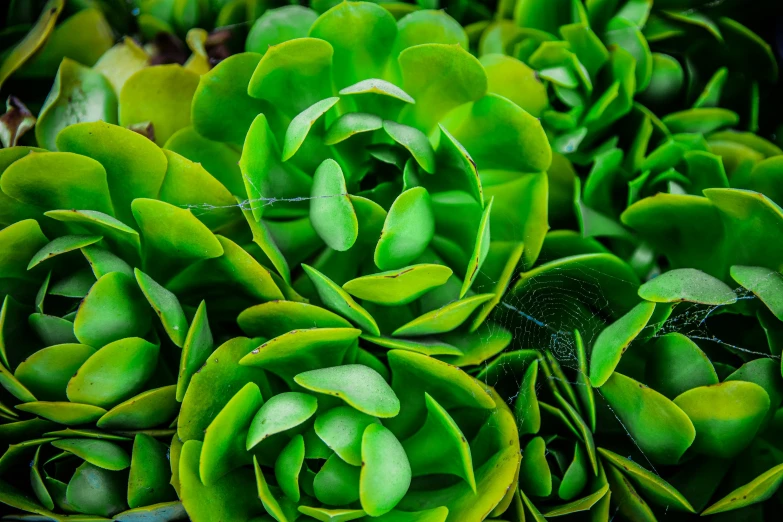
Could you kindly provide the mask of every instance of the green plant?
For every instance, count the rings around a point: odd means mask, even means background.
[[[433,520],[480,519],[509,505],[520,457],[511,411],[490,390],[457,367],[474,367],[509,345],[511,333],[486,320],[508,284],[515,265],[534,263],[546,230],[546,175],[551,151],[539,122],[508,100],[487,93],[484,67],[468,53],[463,28],[443,13],[421,10],[398,24],[386,10],[373,4],[343,3],[317,18],[308,36],[278,44],[265,53],[233,55],[202,76],[177,65],[116,67],[105,73],[64,59],[36,126],[38,142],[55,153],[18,147],[3,149],[7,165],[1,176],[4,245],[15,254],[3,292],[22,318],[43,302],[60,327],[99,359],[111,360],[130,345],[148,353],[146,368],[156,369],[154,376],[135,376],[136,360],[117,370],[116,385],[135,388],[100,399],[110,389],[68,393],[110,370],[103,365],[73,360],[60,371],[67,401],[48,408],[15,374],[27,372],[18,353],[3,367],[17,391],[8,415],[31,411],[65,425],[64,412],[98,401],[97,408],[153,407],[135,394],[165,393],[183,402],[171,448],[172,482],[192,520],[242,520],[268,512],[293,519],[301,512],[320,517],[373,516],[393,520],[409,518],[401,509],[423,511]],[[36,473],[70,485],[75,500],[82,474],[53,469],[48,457],[67,435],[137,437],[136,446],[171,435],[160,416],[153,425],[115,427],[96,417],[77,419],[79,433],[64,432],[47,423],[36,433],[17,435],[22,448],[41,446]],[[116,478],[100,487],[94,504],[71,503],[81,513],[111,517],[126,506],[166,518],[178,503],[132,502],[122,470],[101,468],[100,457],[82,452],[89,464]],[[2,499],[13,507],[56,518],[65,508],[23,478]],[[127,440],[115,443],[131,457],[131,473],[167,481],[168,473],[150,471]],[[265,435],[264,421],[277,408],[292,408],[299,415]],[[343,424],[355,426],[353,438],[330,450],[323,443]],[[46,297],[75,280],[81,287],[51,311]],[[61,350],[64,338],[43,338],[43,354]],[[75,103],[90,111],[90,119],[121,123],[79,123]],[[358,31],[347,38],[341,27],[347,17]],[[40,344],[33,344],[28,362],[43,358]],[[93,302],[112,316],[90,317]],[[41,267],[24,270],[40,248]],[[245,502],[236,502],[236,488],[249,489]],[[479,174],[475,161],[489,169]],[[452,441],[435,447],[433,439]]]

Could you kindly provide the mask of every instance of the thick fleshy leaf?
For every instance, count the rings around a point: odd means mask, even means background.
[[[54,29],[58,18],[63,8],[64,4],[64,0],[49,0],[41,11],[41,14],[32,28],[10,52],[4,56],[0,69],[0,86],[33,55],[43,47]]]
[[[166,332],[177,347],[183,347],[188,329],[187,320],[177,297],[138,269],[133,269],[137,283],[155,312],[160,319]]]
[[[318,17],[318,13],[304,6],[291,5],[268,10],[254,22],[248,34],[245,47],[247,51],[264,54],[269,47],[297,38],[306,37],[312,25]]]
[[[248,336],[269,338],[270,339],[294,330],[312,328],[350,328],[350,323],[341,317],[323,308],[309,304],[289,301],[271,301],[247,309],[241,313],[237,319],[239,326]]]
[[[207,318],[206,302],[202,301],[197,309],[185,338],[180,364],[176,390],[176,399],[181,402],[184,397],[188,386],[194,374],[198,372],[212,351],[214,344],[213,336]]]
[[[649,301],[664,303],[674,303],[684,301],[716,306],[721,305],[727,305],[736,302],[737,297],[733,290],[721,281],[698,270],[683,268],[668,271],[644,284],[639,289],[639,296]]]
[[[100,212],[88,210],[52,210],[44,213],[48,217],[64,223],[69,223],[78,228],[103,237],[103,241],[114,253],[107,250],[97,245],[91,245],[81,250],[91,263],[94,274],[99,277],[110,271],[122,271],[132,276],[132,269],[124,269],[124,264],[130,263],[135,264],[140,260],[140,239],[137,231],[115,218]],[[122,259],[109,263],[111,256],[116,257],[115,253],[120,255]],[[105,270],[104,265],[111,264],[112,270]],[[118,268],[122,265],[123,269]]]
[[[777,318],[783,320],[783,277],[779,272],[762,267],[740,266],[733,266],[730,270],[732,278],[759,298]]]
[[[627,348],[646,326],[656,307],[655,303],[647,302],[642,302],[618,320],[610,325],[599,334],[592,348],[590,364],[590,380],[593,386],[600,387],[609,379]]]
[[[552,161],[552,152],[540,121],[510,101],[498,95],[489,94],[472,104],[464,106],[450,114],[444,124],[456,140],[465,147],[482,170],[496,169],[523,172],[543,172],[549,169]]]
[[[305,422],[314,415],[318,405],[317,399],[311,395],[298,392],[284,392],[271,398],[255,413],[249,426],[246,443],[248,451],[269,437],[296,427]]]
[[[600,455],[619,469],[644,493],[645,498],[665,508],[670,508],[674,510],[694,513],[695,511],[686,498],[658,475],[644,468],[635,462],[603,448],[599,448]]]
[[[199,75],[184,68],[176,63],[145,68],[140,70],[127,79],[119,96],[119,123],[124,127],[145,122],[151,122],[155,131],[154,141],[161,146],[177,131],[191,124],[191,101],[199,84]]]
[[[349,328],[312,328],[291,331],[274,338],[250,350],[239,362],[243,366],[263,368],[279,376],[292,384],[296,375],[305,371],[332,366],[341,363],[348,349],[353,345],[360,334],[360,330]]]
[[[698,428],[694,428],[693,418],[681,409],[679,401],[673,402],[654,390],[615,371],[599,390],[600,393],[631,435],[637,445],[650,460],[662,464],[676,464],[698,435]]]
[[[256,341],[239,337],[222,344],[210,356],[198,372],[194,373],[185,393],[177,424],[177,433],[181,441],[203,440],[204,432],[215,417],[235,394],[249,382],[254,382],[262,391],[262,396],[271,396],[268,380],[264,372],[260,369],[237,364],[240,360],[259,345]],[[222,383],[216,388],[215,383]]]
[[[278,484],[288,498],[294,502],[299,502],[301,495],[299,485],[299,478],[300,472],[304,463],[305,453],[305,445],[302,435],[296,435],[283,449],[275,462],[275,474]]]
[[[432,174],[435,172],[435,152],[426,135],[418,129],[397,123],[393,121],[387,120],[383,122],[383,129],[390,138],[408,150],[421,168],[427,173]]]
[[[404,192],[396,198],[387,215],[380,238],[375,249],[374,260],[377,267],[382,270],[390,270],[402,268],[420,256],[428,246],[434,234],[434,219],[430,196],[427,190],[422,187],[415,187]]]
[[[436,474],[449,474],[458,476],[465,480],[475,492],[476,486],[470,447],[463,433],[449,413],[436,402],[430,395],[425,393],[425,401],[428,412],[427,419],[421,429],[403,442],[403,447],[411,463],[412,476],[418,476]]]
[[[411,467],[405,451],[400,443],[391,431],[379,424],[370,424],[365,430],[362,440],[362,464],[360,482],[360,500],[363,510],[371,516],[380,516],[392,510],[407,492],[411,482]]]
[[[263,402],[260,390],[256,384],[251,382],[247,384],[234,395],[212,421],[205,431],[199,466],[199,473],[202,483],[206,486],[212,486],[228,473],[237,468],[250,463],[250,454],[244,451],[242,436],[250,425],[251,421]]]
[[[367,426],[374,423],[379,423],[378,419],[347,406],[339,406],[317,416],[315,423],[315,432],[322,441],[344,461],[354,466],[361,466],[361,447],[363,434]]]
[[[44,210],[53,209],[72,209],[93,210],[114,216],[113,208],[109,193],[106,171],[100,163],[90,158],[70,153],[58,152],[42,152],[27,155],[16,161],[6,169],[0,178],[0,188],[7,195],[28,204],[40,207]]]
[[[264,508],[258,498],[253,477],[253,471],[247,467],[238,468],[224,477],[212,486],[204,486],[199,475],[199,465],[202,448],[202,442],[189,440],[183,445],[179,463],[180,497],[189,517],[195,522],[205,522],[217,520],[230,521],[247,521],[262,513]]]
[[[523,451],[523,457],[522,464],[520,468],[520,487],[530,495],[541,497],[546,497],[550,495],[553,487],[551,470],[546,460],[546,443],[542,437],[535,437],[528,442]]]
[[[712,363],[704,352],[691,339],[680,333],[674,332],[662,336],[655,340],[651,348],[650,357],[645,367],[645,382],[653,389],[671,399],[690,389],[702,386],[718,384],[719,380]]]
[[[401,402],[400,414],[395,417],[384,420],[384,425],[388,427],[402,440],[413,434],[420,425],[426,414],[425,392],[432,396],[442,407],[448,410],[456,405],[482,409],[492,409],[496,407],[495,402],[485,385],[454,366],[419,353],[401,350],[391,350],[387,355],[392,373],[392,388]],[[477,485],[481,480],[477,472]]]
[[[326,461],[313,479],[313,488],[316,499],[327,505],[348,505],[356,503],[359,499],[360,468],[347,464],[333,453]]]
[[[487,77],[479,61],[458,45],[435,43],[429,43],[408,48],[401,52],[398,59],[402,76],[404,90],[416,100],[416,104],[405,108],[401,121],[417,128],[426,134],[432,131],[440,120],[450,111],[459,105],[478,100],[487,92]]]
[[[182,209],[161,201],[140,198],[133,201],[132,206],[133,214],[144,237],[143,260],[143,270],[165,284],[166,279],[179,269],[198,260],[214,258],[222,255],[225,251],[216,236],[187,209]],[[166,258],[166,266],[162,267],[158,260]],[[176,227],[170,225],[176,223]]]
[[[123,472],[105,470],[86,462],[77,468],[68,484],[66,498],[69,505],[79,512],[91,515],[97,515],[105,517],[109,517],[126,509],[126,487],[125,476]]]
[[[429,264],[418,264],[395,270],[370,275],[351,280],[343,285],[343,289],[356,298],[387,306],[408,304],[434,288],[443,285],[452,273],[451,269],[443,265]]]
[[[142,293],[133,279],[120,272],[111,272],[100,278],[93,286],[79,308],[74,321],[74,331],[77,339],[84,344],[97,348],[128,337],[142,337],[148,332],[151,325],[150,311]]]
[[[177,414],[179,407],[175,397],[175,386],[171,385],[143,392],[114,407],[99,419],[96,425],[100,428],[117,430],[121,429],[128,430],[135,429],[139,430],[153,428],[170,422]]]
[[[282,156],[282,161],[287,161],[293,157],[301,147],[305,141],[313,125],[339,101],[339,97],[331,97],[320,101],[309,107],[294,117],[288,127],[283,141]]]
[[[389,57],[397,30],[394,18],[381,6],[369,3],[340,3],[319,17],[310,29],[310,37],[326,40],[334,50],[334,67],[333,78],[338,90],[366,79],[382,77]],[[351,27],[352,31],[346,31],[345,27]]]
[[[430,335],[452,331],[458,327],[482,304],[492,298],[495,294],[480,294],[454,301],[442,307],[426,313],[396,329],[391,335],[397,337]]]
[[[710,515],[735,510],[764,501],[771,497],[778,489],[783,481],[783,464],[780,464],[763,473],[748,483],[736,489],[704,510],[701,515]]]
[[[296,383],[308,390],[338,397],[357,410],[375,417],[387,418],[396,416],[400,410],[400,402],[396,395],[380,374],[371,368],[358,364],[349,364],[341,366],[313,370],[296,375],[294,379]]]
[[[85,361],[68,383],[67,394],[70,401],[104,407],[109,407],[120,403],[142,389],[154,372],[158,362],[159,346],[137,337],[118,340],[107,344]]]
[[[118,103],[117,97],[110,83],[103,75],[68,58],[64,58],[56,74],[53,87],[42,107],[35,130],[36,138],[40,146],[53,151],[58,150],[56,140],[60,131],[70,125],[85,122],[105,121],[109,123],[117,123]]]
[[[117,471],[125,469],[129,467],[131,463],[131,458],[126,451],[116,444],[105,440],[70,438],[52,442],[53,447],[69,452],[86,461],[94,465],[107,470]]]
[[[302,264],[302,266],[308,276],[315,286],[318,295],[327,308],[342,315],[364,330],[373,335],[380,335],[377,324],[374,318],[363,308],[345,291],[323,274],[306,264]]]
[[[58,255],[73,251],[96,243],[104,239],[100,236],[90,236],[71,235],[67,236],[61,236],[50,242],[42,248],[33,256],[28,265],[28,271],[41,263],[50,259]]]
[[[755,435],[765,417],[770,406],[770,398],[766,391],[760,386],[754,383],[741,381],[728,381],[716,385],[694,388],[685,392],[674,399],[674,403],[686,413],[695,427],[696,437],[693,446],[693,451],[726,458],[734,456],[747,446]]]
[[[61,344],[42,349],[33,354],[21,363],[14,372],[14,376],[38,399],[44,401],[66,401],[66,396],[65,390],[69,380],[89,357],[95,353],[95,349],[83,344]]]
[[[348,194],[342,170],[335,160],[327,159],[315,171],[311,193],[310,218],[314,228],[320,237],[331,248],[338,251],[346,251],[354,245],[359,233],[359,225],[356,214]]]

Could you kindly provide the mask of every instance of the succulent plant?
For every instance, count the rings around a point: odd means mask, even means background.
[[[736,2],[518,0],[493,6],[465,1],[439,5],[324,1],[282,7],[254,1],[144,0],[134,12],[143,36],[184,37],[191,52],[140,45],[130,38],[89,48],[95,59],[80,59],[84,35],[65,34],[90,14],[96,27],[118,27],[112,2],[51,2],[21,44],[4,56],[0,80],[21,81],[28,69],[55,82],[40,110],[11,97],[0,128],[0,290],[0,441],[10,447],[0,459],[0,502],[36,520],[348,521],[415,522],[541,521],[560,516],[597,521],[670,519],[767,520],[775,518],[783,479],[781,345],[783,316],[781,150],[775,143],[777,63],[762,26]],[[31,24],[38,12],[13,1],[10,19]],[[5,33],[9,42],[22,35],[22,25]]]

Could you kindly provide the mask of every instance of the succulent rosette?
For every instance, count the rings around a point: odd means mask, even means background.
[[[244,221],[238,208],[197,218],[184,205],[234,200],[229,191],[199,165],[160,147],[136,132],[103,122],[69,125],[57,134],[57,152],[18,146],[1,150],[0,215],[4,228],[0,232],[3,306],[0,312],[0,382],[3,388],[0,439],[10,446],[1,459],[2,503],[56,521],[68,514],[125,519],[142,516],[173,520],[185,515],[171,482],[168,444],[175,431],[176,416],[189,381],[213,348],[203,300],[185,306],[164,284],[184,294],[207,296],[216,303],[230,294],[237,305],[284,297],[272,275],[230,239],[212,232]],[[216,313],[217,323],[235,320],[236,315]],[[194,274],[209,273],[209,280],[193,281]]]
[[[521,349],[505,352],[484,366],[477,376],[510,401],[514,409],[523,453],[516,510],[535,520],[588,512],[592,520],[610,520],[617,515],[629,520],[653,520],[674,516],[681,521],[724,512],[732,520],[768,520],[777,508],[773,499],[783,475],[783,460],[777,435],[783,384],[780,376],[779,343],[781,282],[779,252],[765,247],[778,236],[783,217],[779,206],[758,192],[714,187],[701,196],[666,193],[643,199],[628,209],[623,218],[668,261],[669,269],[641,285],[632,267],[595,240],[566,230],[549,233],[540,257],[555,258],[521,274],[504,301],[508,310],[506,325],[516,316],[515,343]],[[713,221],[694,217],[697,208],[711,214]],[[715,230],[716,237],[704,237],[705,230]],[[755,215],[754,226],[746,218]],[[540,299],[548,290],[550,299]]]

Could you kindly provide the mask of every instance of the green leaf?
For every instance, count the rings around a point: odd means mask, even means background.
[[[310,29],[310,37],[326,40],[334,50],[334,69],[333,76],[335,85],[338,90],[366,79],[383,77],[397,31],[395,20],[382,6],[369,3],[340,3],[319,17]],[[352,31],[346,31],[345,27],[350,27]]]
[[[155,143],[161,146],[177,131],[191,124],[191,101],[199,84],[199,75],[184,68],[176,63],[145,68],[140,70],[127,79],[119,96],[119,124],[124,127],[143,122],[152,122],[155,135]]]
[[[425,172],[432,174],[435,172],[435,152],[426,135],[418,129],[397,123],[386,119],[383,123],[383,128],[386,133],[392,140],[401,145],[410,152],[412,156]]]
[[[422,9],[403,16],[397,23],[398,32],[393,54],[397,55],[403,50],[418,45],[435,43],[444,44],[457,44],[468,51],[469,43],[465,29],[453,18],[443,10],[427,9]]]
[[[439,308],[426,313],[396,329],[392,334],[396,337],[428,335],[448,332],[454,330],[467,320],[470,315],[482,304],[492,298],[495,294],[480,294],[454,301]]]
[[[398,59],[402,75],[404,90],[416,100],[416,104],[405,107],[400,121],[429,134],[448,112],[462,104],[479,100],[487,91],[487,77],[479,61],[458,45],[428,43],[408,48],[401,52]]]
[[[18,160],[7,168],[0,179],[0,188],[7,195],[28,204],[38,206],[43,210],[56,209],[72,209],[93,210],[113,216],[114,212],[110,198],[105,169],[96,160],[70,153],[56,152],[42,152],[30,154]]]
[[[53,447],[66,451],[96,466],[107,470],[116,471],[122,470],[131,466],[131,458],[126,451],[116,444],[105,440],[71,438],[51,442]]]
[[[28,270],[49,259],[58,255],[69,252],[97,243],[103,239],[101,236],[92,236],[71,235],[67,236],[61,236],[50,242],[42,248],[33,256],[28,265]]]
[[[592,349],[590,364],[590,379],[594,387],[601,387],[611,376],[627,348],[646,326],[656,307],[655,303],[642,302],[618,320],[610,325],[600,333],[596,339]]]
[[[183,346],[183,350],[180,362],[176,391],[176,400],[182,402],[188,386],[192,378],[206,361],[214,346],[213,336],[207,319],[206,302],[202,301],[197,309],[186,335]]]
[[[68,426],[75,426],[95,422],[106,413],[105,409],[95,406],[70,402],[50,402],[40,401],[38,402],[27,402],[23,404],[16,405],[15,408],[38,416],[51,421]]]
[[[363,433],[369,424],[378,423],[378,419],[348,406],[338,406],[318,415],[315,421],[315,432],[321,440],[345,462],[354,466],[361,466],[362,462],[361,451]]]
[[[303,269],[315,286],[317,292],[321,300],[325,306],[347,318],[364,330],[373,335],[380,335],[375,319],[363,308],[352,299],[350,295],[323,274],[306,264],[302,264]]]
[[[35,130],[36,139],[41,146],[52,151],[57,150],[56,139],[60,131],[70,125],[85,122],[104,121],[116,124],[118,111],[118,100],[110,83],[103,75],[68,58],[64,58],[56,74],[53,87],[42,107]]]
[[[133,270],[137,283],[155,312],[160,319],[166,332],[177,347],[183,347],[188,331],[188,323],[179,301],[175,295],[167,290],[137,268]]]
[[[53,30],[64,5],[64,0],[49,0],[42,9],[41,14],[32,28],[10,52],[4,56],[0,68],[0,88],[7,79],[45,45]]]
[[[288,163],[284,165],[281,160],[281,154],[276,140],[264,114],[260,114],[253,122],[249,130],[240,161],[240,166],[253,216],[258,222],[264,213],[268,214],[280,208],[279,212],[285,212],[285,215],[296,214],[311,192],[312,178]]]
[[[254,383],[250,382],[237,392],[226,404],[215,417],[205,431],[199,466],[199,475],[203,484],[207,486],[213,486],[223,477],[233,470],[250,462],[250,454],[246,452],[241,440],[244,433],[248,428],[252,429],[251,422],[259,409],[263,401],[259,387]]]
[[[564,472],[562,480],[558,489],[558,496],[562,499],[567,501],[576,497],[583,489],[587,483],[587,461],[580,444],[577,442],[575,445],[574,455],[573,459]]]
[[[648,87],[652,74],[652,58],[648,43],[635,23],[623,18],[618,17],[614,17],[609,23],[604,37],[608,45],[614,45],[622,48],[628,52],[635,58],[636,62],[635,74],[636,80],[636,92],[642,92]],[[681,132],[676,130],[670,128],[674,132]]]
[[[400,402],[396,395],[380,374],[371,368],[358,364],[350,364],[313,370],[296,375],[294,381],[304,388],[316,392],[334,396],[344,400],[348,404],[359,411],[375,417],[387,418],[396,416],[400,410]]]
[[[158,362],[159,346],[136,337],[131,337],[108,343],[88,358],[69,382],[67,388],[67,395],[70,401],[104,407],[114,406],[141,390],[154,372]]]
[[[93,286],[79,307],[74,322],[74,332],[79,342],[97,348],[128,337],[142,337],[149,331],[151,324],[149,309],[142,294],[134,280],[121,272],[110,272],[99,279]]]
[[[710,133],[725,127],[735,126],[739,121],[739,117],[735,112],[722,108],[696,108],[678,112],[672,113],[664,117],[662,121],[672,133],[698,133],[705,134]]]
[[[309,304],[290,301],[271,301],[247,309],[241,313],[237,319],[239,326],[248,336],[255,337],[274,338],[294,330],[312,328],[350,328],[350,323],[341,317],[325,309]]]
[[[161,201],[140,198],[133,201],[132,207],[133,214],[144,237],[142,270],[159,280],[164,281],[179,270],[199,260],[219,257],[225,252],[218,238],[187,209],[182,209]],[[166,259],[165,267],[160,266],[159,259]]]
[[[730,273],[732,278],[745,288],[750,291],[764,303],[777,318],[783,320],[783,277],[779,272],[762,267],[742,266],[731,266]]]
[[[328,505],[346,505],[355,504],[359,499],[360,468],[348,464],[341,460],[337,455],[333,454],[326,461],[313,479],[313,488],[316,499],[321,502]]]
[[[317,399],[310,395],[298,392],[284,392],[269,399],[254,415],[247,434],[246,447],[249,451],[267,438],[300,425],[314,415],[318,406]]]
[[[265,112],[270,107],[267,102],[253,98],[248,92],[248,85],[261,59],[261,55],[254,53],[242,53],[227,57],[199,78],[193,97],[191,117],[194,128],[201,135],[211,140],[230,143],[241,146],[253,120],[259,113]]]
[[[145,67],[149,64],[150,57],[146,51],[136,43],[132,37],[124,36],[123,39],[101,55],[95,63],[93,69],[102,74],[111,84],[115,93],[120,93],[125,83],[130,76],[139,70]]]
[[[651,461],[661,464],[676,464],[688,448],[692,445],[699,432],[693,417],[687,414],[687,409],[681,409],[681,403],[676,400],[674,402],[652,389],[615,371],[599,390],[600,393],[628,431],[638,447]]]
[[[778,489],[783,481],[783,463],[766,471],[748,483],[736,489],[707,508],[702,512],[702,516],[715,514],[734,510],[762,502],[770,498]]]
[[[661,303],[674,303],[684,301],[716,306],[736,303],[737,297],[733,290],[721,281],[696,269],[683,268],[668,271],[642,285],[639,289],[639,296],[646,300]]]
[[[387,306],[408,304],[435,288],[444,284],[452,274],[452,270],[446,266],[434,264],[418,264],[395,270],[382,272],[354,279],[344,284],[343,289],[350,294],[360,299]]]
[[[339,97],[331,97],[319,101],[298,114],[293,118],[286,131],[283,143],[282,155],[281,159],[285,162],[292,158],[301,147],[305,141],[313,125],[339,101]]]
[[[199,465],[202,448],[202,443],[195,440],[188,440],[183,445],[179,463],[180,497],[189,517],[195,522],[205,522],[217,520],[232,521],[247,521],[263,511],[254,483],[252,469],[245,467],[236,469],[211,486],[203,485],[199,473]]]
[[[396,198],[387,215],[380,238],[375,249],[374,260],[377,267],[382,270],[391,270],[404,267],[421,255],[429,244],[434,234],[434,219],[430,195],[424,187],[415,187],[402,193]]]
[[[629,519],[641,522],[654,522],[657,520],[651,509],[644,499],[640,496],[629,480],[616,468],[610,464],[605,466],[607,480],[610,487],[611,494],[617,506],[617,511]]]
[[[154,428],[163,424],[167,424],[178,414],[179,406],[175,396],[175,385],[170,385],[143,392],[115,406],[99,419],[96,426],[103,429],[124,430],[138,430]]]
[[[694,509],[684,496],[658,475],[644,468],[635,462],[603,448],[597,449],[601,455],[619,469],[644,493],[646,498],[662,507],[684,512],[696,513]]]
[[[14,373],[19,382],[41,401],[67,401],[65,390],[69,380],[88,358],[95,353],[95,349],[82,344],[61,344],[41,349],[36,352],[19,364]]]
[[[496,407],[495,402],[485,385],[458,368],[423,354],[400,350],[391,350],[387,355],[392,374],[392,388],[399,399],[401,406],[399,416],[384,420],[384,424],[403,440],[414,433],[420,425],[426,414],[425,392],[432,396],[442,407],[448,410],[458,406],[492,410]],[[479,491],[481,479],[478,472],[476,478]],[[466,489],[470,490],[469,486],[465,484]]]
[[[711,361],[698,345],[683,334],[672,332],[664,335],[656,339],[651,347],[650,357],[645,367],[645,382],[652,388],[668,398],[673,399],[686,391],[697,387],[718,384],[719,380]]]
[[[465,147],[482,170],[498,169],[525,172],[542,172],[548,170],[552,161],[552,155],[547,138],[540,121],[507,99],[494,94],[488,94],[471,104],[460,108],[449,115],[444,124],[456,140]]]
[[[724,458],[733,457],[748,445],[755,435],[764,419],[770,406],[770,397],[761,386],[750,382],[738,381],[728,381],[719,384],[694,388],[683,393],[674,399],[674,403],[682,409],[692,421],[696,431],[696,438],[693,444],[693,451]]]
[[[296,435],[285,447],[281,452],[275,463],[275,476],[280,487],[288,498],[294,502],[299,502],[301,497],[299,487],[299,478],[300,472],[304,463],[305,453],[305,447],[302,435]]]
[[[338,251],[345,251],[351,248],[356,241],[359,231],[359,226],[356,214],[348,194],[342,170],[335,160],[327,159],[315,170],[311,192],[310,217],[313,227],[324,242],[331,248]]]
[[[588,511],[598,504],[598,502],[608,497],[609,489],[609,484],[605,484],[600,489],[582,498],[566,504],[558,506],[545,512],[543,516],[550,517],[562,516],[583,511]],[[596,517],[602,516],[599,514],[595,514]]]
[[[546,460],[546,443],[542,437],[535,437],[528,442],[523,451],[523,456],[522,463],[520,467],[520,488],[532,496],[546,497],[551,494],[553,485],[551,472],[548,464]]]
[[[414,435],[403,441],[403,447],[411,464],[412,476],[417,476],[441,474],[449,474],[459,476],[468,483],[475,493],[476,486],[470,447],[462,431],[450,414],[425,392],[425,401],[428,412],[426,422]]]
[[[392,510],[406,493],[411,483],[411,467],[403,447],[391,431],[379,424],[370,424],[365,430],[362,439],[362,463],[360,482],[360,501],[363,510],[371,516],[380,516]]]
[[[91,515],[110,517],[126,508],[125,498],[126,484],[123,472],[105,470],[86,462],[77,468],[69,482],[66,493],[66,498],[69,505],[79,512]]]
[[[295,375],[313,368],[321,368],[341,364],[349,347],[353,346],[361,331],[351,328],[310,328],[290,331],[262,344],[248,353],[241,359],[240,364],[244,366],[255,366],[269,371],[277,375],[293,385]]]
[[[264,372],[260,369],[237,364],[240,360],[258,346],[258,342],[245,338],[237,337],[219,346],[206,361],[199,371],[194,374],[185,393],[177,424],[178,437],[182,441],[203,440],[204,432],[218,413],[239,390],[249,382],[255,382],[262,391],[262,395],[271,396],[268,380]]]
[[[308,36],[309,30],[318,17],[318,13],[307,7],[296,5],[289,5],[281,7],[269,9],[253,23],[248,34],[245,49],[248,51],[261,54],[266,53],[268,48],[294,39]]]

